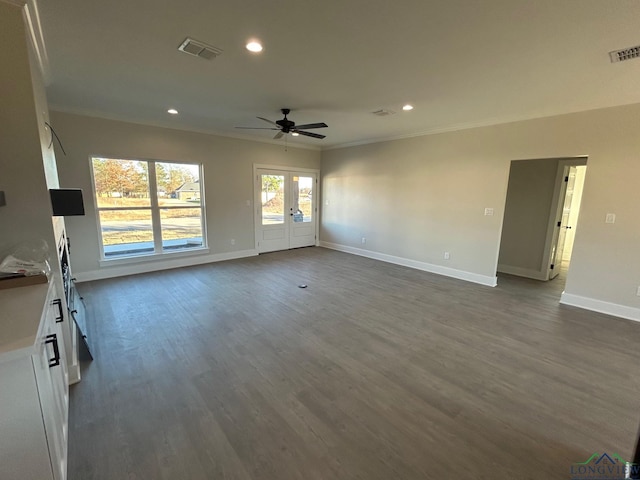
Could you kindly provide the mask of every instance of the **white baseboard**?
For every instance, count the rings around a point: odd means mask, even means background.
[[[83,282],[150,272],[163,270],[197,265],[242,258],[258,255],[258,251],[254,249],[247,250],[215,254],[210,254],[194,256],[189,257],[185,256],[171,259],[128,264],[121,264],[111,267],[105,267],[99,270],[88,271],[84,272],[73,272],[78,282]]]
[[[537,270],[529,269],[507,265],[502,264],[498,264],[497,268],[498,272],[538,280],[544,281],[548,280],[546,274]]]
[[[614,316],[636,321],[640,321],[640,308],[635,308],[604,301],[563,292],[561,296],[560,303]]]
[[[497,276],[486,276],[442,266],[376,252],[323,241],[320,241],[320,246],[327,248],[361,256],[386,262],[404,266],[445,276],[467,281],[493,287],[497,285]]]

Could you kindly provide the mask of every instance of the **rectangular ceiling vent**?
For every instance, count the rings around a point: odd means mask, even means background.
[[[613,63],[624,61],[640,57],[640,46],[637,46],[615,51],[609,53],[612,64]]]
[[[395,112],[391,110],[384,109],[380,109],[373,112],[371,113],[374,115],[382,117],[391,115],[395,114]]]
[[[223,51],[220,49],[196,40],[190,38],[186,38],[178,48],[178,50],[188,54],[210,60],[220,55]]]

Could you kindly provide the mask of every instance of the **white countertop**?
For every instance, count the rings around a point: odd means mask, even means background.
[[[34,347],[38,338],[38,330],[44,309],[48,307],[46,303],[49,284],[36,285],[0,290],[0,355],[10,352]]]

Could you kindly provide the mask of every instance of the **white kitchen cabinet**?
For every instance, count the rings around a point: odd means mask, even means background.
[[[0,291],[0,478],[4,480],[66,480],[68,416],[68,392],[65,351],[63,331],[65,324],[56,322],[59,318],[59,310],[54,300],[59,298],[53,283]]]

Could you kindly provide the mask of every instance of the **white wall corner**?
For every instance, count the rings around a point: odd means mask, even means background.
[[[487,276],[428,263],[381,253],[333,243],[330,242],[320,241],[319,246],[339,251],[403,266],[458,279],[492,287],[497,285],[497,276]]]
[[[636,308],[613,303],[563,292],[561,296],[560,303],[566,305],[573,306],[605,314],[636,321],[640,321],[640,308]]]
[[[51,80],[50,64],[40,20],[39,12],[36,0],[14,0],[9,2],[20,6],[24,6],[23,15],[29,38],[30,38],[33,49],[45,86],[49,85]]]

